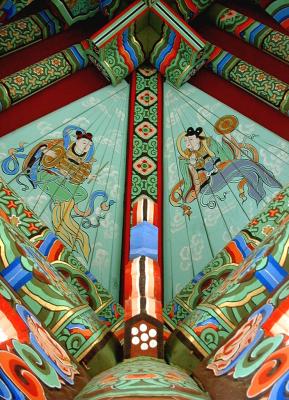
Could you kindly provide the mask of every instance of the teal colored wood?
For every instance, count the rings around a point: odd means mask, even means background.
[[[165,83],[164,99],[164,276],[165,302],[169,301],[188,281],[198,274],[217,252],[225,246],[273,197],[289,180],[288,166],[289,162],[289,143],[266,129],[196,88],[188,84],[178,90]],[[197,152],[186,148],[185,133],[190,126],[195,130],[199,127],[203,129],[201,136],[202,145]],[[241,180],[244,176],[248,177],[247,182]],[[216,133],[215,124],[221,132]]]
[[[119,294],[120,268],[122,237],[123,205],[127,133],[128,100],[129,88],[128,83],[124,82],[116,88],[109,86],[79,100],[65,107],[11,133],[0,140],[0,156],[1,174],[7,183],[24,199],[26,203],[60,238],[77,257],[113,295],[117,301]],[[85,136],[86,132],[92,134],[91,141],[89,135]]]

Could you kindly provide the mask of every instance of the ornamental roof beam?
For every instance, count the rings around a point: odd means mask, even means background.
[[[152,64],[175,86],[179,87],[200,69],[207,61],[211,52],[212,46],[207,42],[185,22],[181,19],[177,13],[162,0],[154,1],[137,0],[85,42],[84,46],[87,50],[90,59],[113,85],[118,84],[147,60]]]

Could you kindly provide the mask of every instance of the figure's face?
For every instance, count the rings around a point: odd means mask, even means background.
[[[186,147],[187,148],[192,151],[197,150],[199,149],[201,144],[201,140],[194,135],[193,136],[189,136],[185,137],[185,141]]]
[[[78,154],[80,154],[87,153],[89,150],[92,144],[93,143],[89,140],[85,138],[81,138],[76,141],[75,149]]]

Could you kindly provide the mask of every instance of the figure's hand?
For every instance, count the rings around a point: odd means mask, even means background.
[[[8,151],[9,156],[14,156],[15,154],[16,152],[17,154],[17,150],[14,148],[10,148]]]
[[[97,179],[97,175],[93,174],[90,174],[87,179],[87,182],[90,183],[91,181],[95,181]]]
[[[43,153],[47,156],[54,158],[58,157],[57,156],[56,152],[52,150],[44,150]]]

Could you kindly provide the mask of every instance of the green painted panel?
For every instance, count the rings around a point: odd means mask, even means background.
[[[191,85],[187,84],[178,90],[165,83],[164,108],[164,250],[165,302],[169,301],[188,281],[198,274],[217,252],[223,248],[273,197],[280,189],[289,182],[289,143],[252,121]],[[189,127],[193,128],[190,132],[198,135],[185,136]]]
[[[27,205],[55,232],[77,257],[113,295],[117,301],[119,294],[120,268],[122,237],[123,203],[126,155],[129,85],[124,82],[116,88],[109,86],[79,100],[59,110],[29,124],[0,139],[0,156],[1,174],[5,180],[24,200]],[[32,230],[31,235],[38,233]],[[13,222],[17,224],[15,217]]]

